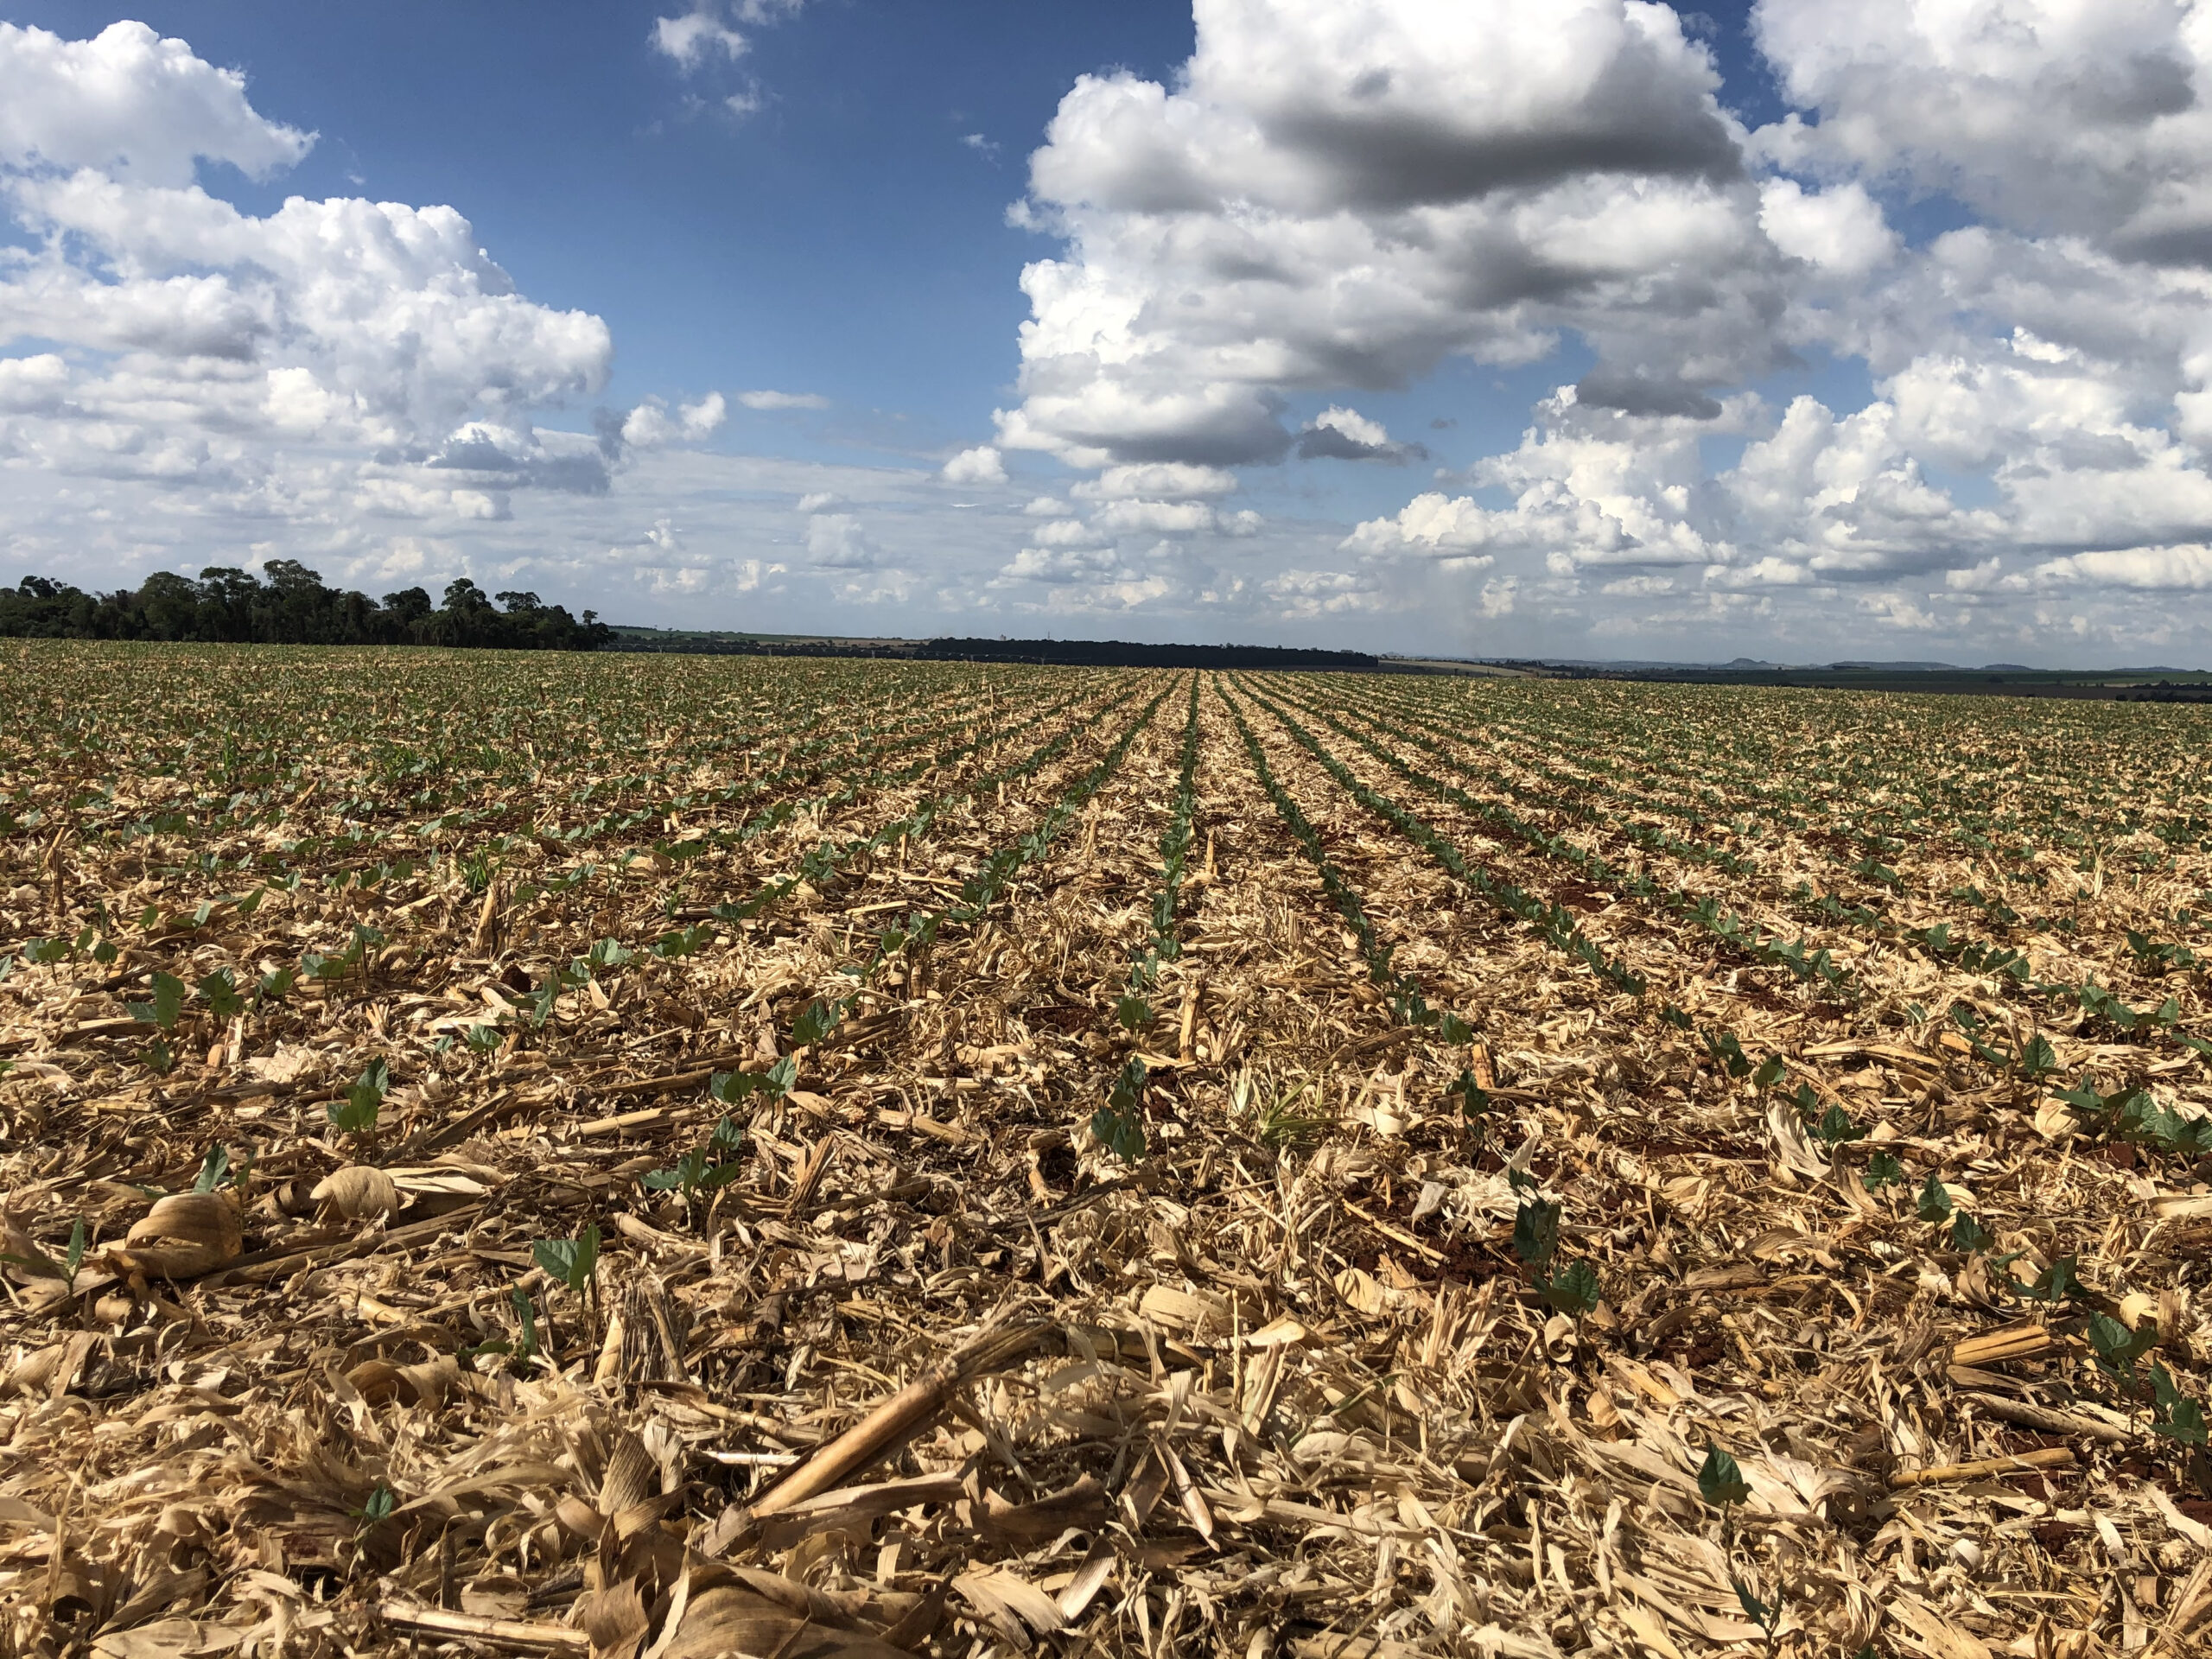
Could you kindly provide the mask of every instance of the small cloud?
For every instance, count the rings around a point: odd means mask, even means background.
[[[1067,516],[1073,511],[1066,502],[1058,498],[1047,495],[1033,499],[1022,510],[1027,516],[1042,518],[1059,518]]]
[[[747,409],[758,411],[795,410],[822,410],[830,407],[830,400],[824,396],[810,393],[791,393],[771,390],[755,390],[739,392],[737,401]]]
[[[818,569],[869,569],[876,566],[879,550],[853,515],[827,512],[810,518],[806,542],[810,563]]]
[[[798,499],[797,510],[803,513],[813,513],[842,505],[844,498],[833,492],[823,491],[806,493]]]
[[[989,159],[996,160],[1001,147],[982,133],[970,133],[963,136],[960,141],[963,145]]]
[[[1001,452],[995,446],[982,445],[963,451],[944,464],[940,474],[946,481],[957,484],[1003,483],[1007,480]]]
[[[715,53],[733,61],[750,49],[747,39],[704,5],[683,16],[657,18],[652,38],[652,48],[687,72],[696,68]]]
[[[1358,461],[1378,461],[1393,465],[1402,465],[1409,459],[1426,459],[1428,452],[1421,444],[1394,442],[1382,425],[1348,408],[1332,406],[1313,419],[1301,433],[1296,449],[1300,459],[1330,458]]]
[[[695,403],[679,405],[673,411],[659,398],[647,398],[622,416],[617,429],[621,448],[650,448],[677,442],[696,442],[704,440],[725,423],[728,408],[722,394],[714,391]]]

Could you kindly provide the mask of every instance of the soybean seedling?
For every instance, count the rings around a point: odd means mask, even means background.
[[[1107,1103],[1095,1112],[1090,1124],[1094,1138],[1114,1152],[1123,1162],[1134,1165],[1143,1160],[1146,1150],[1142,1109],[1142,1095],[1147,1071],[1141,1059],[1132,1057],[1125,1065],[1110,1088]]]
[[[381,1058],[372,1062],[348,1090],[344,1100],[329,1102],[325,1109],[330,1123],[341,1132],[365,1135],[375,1129],[390,1084],[388,1063]]]

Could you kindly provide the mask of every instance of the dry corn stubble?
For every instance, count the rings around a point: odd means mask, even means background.
[[[1184,804],[1188,677],[936,665],[35,645],[10,664],[0,997],[10,1344],[0,1407],[0,1641],[22,1652],[329,1654],[405,1643],[607,1656],[1008,1650],[1574,1653],[2190,1651],[2212,1626],[2211,1516],[2197,1412],[2212,1358],[2196,1298],[2212,1214],[2202,1158],[2206,753],[2195,710],[1522,682],[1203,677]]]

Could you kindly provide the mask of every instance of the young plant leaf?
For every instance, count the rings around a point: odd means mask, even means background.
[[[380,1058],[372,1062],[357,1081],[349,1086],[345,1101],[333,1101],[326,1106],[327,1116],[333,1125],[344,1133],[365,1134],[375,1128],[390,1084],[388,1063]]]
[[[1719,1508],[1747,1501],[1751,1491],[1735,1459],[1728,1452],[1711,1444],[1697,1475],[1699,1489],[1705,1501]]]
[[[195,982],[194,989],[208,1005],[211,1013],[218,1020],[227,1021],[244,1013],[245,1003],[227,968],[219,968]]]
[[[1595,1310],[1602,1298],[1602,1287],[1593,1268],[1586,1262],[1576,1262],[1554,1277],[1536,1276],[1535,1287],[1545,1303],[1557,1312],[1578,1317]]]
[[[147,1002],[126,1002],[126,1011],[137,1023],[153,1025],[164,1031],[174,1028],[181,1014],[186,995],[186,987],[181,979],[164,971],[156,971],[152,981],[152,998]]]
[[[1522,1203],[1517,1209],[1511,1245],[1521,1260],[1540,1273],[1547,1270],[1557,1247],[1561,1215],[1560,1204],[1539,1198]]]
[[[580,1296],[591,1283],[595,1272],[601,1237],[595,1223],[588,1224],[575,1239],[550,1239],[536,1241],[532,1247],[533,1260],[553,1279]]]
[[[218,1142],[208,1148],[191,1190],[195,1194],[207,1194],[217,1191],[230,1173],[230,1159],[227,1147]]]
[[[1870,1192],[1891,1185],[1901,1185],[1904,1179],[1902,1163],[1894,1154],[1885,1151],[1877,1150],[1869,1158],[1863,1183]]]
[[[1920,1219],[1929,1224],[1938,1224],[1951,1217],[1954,1206],[1937,1173],[1931,1171],[1917,1197],[1916,1208]]]

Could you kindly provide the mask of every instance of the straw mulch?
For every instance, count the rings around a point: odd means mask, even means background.
[[[111,926],[122,954],[16,969],[0,987],[9,1349],[0,1357],[0,1649],[125,1659],[402,1651],[534,1652],[620,1659],[1048,1652],[1241,1655],[1926,1654],[1939,1659],[2201,1651],[2212,1628],[2212,1473],[2151,1397],[2152,1363],[2201,1402],[2212,1358],[2196,1297],[2212,1197],[2190,1160],[2114,1141],[1899,1007],[2006,1002],[1955,964],[1836,931],[1856,981],[1844,998],[1744,963],[1334,743],[1332,753],[1497,874],[1572,903],[1588,935],[1649,982],[1630,997],[1474,893],[1333,783],[1260,699],[1365,697],[1357,682],[1205,683],[1190,864],[1145,1027],[1115,1018],[1160,882],[1189,680],[1099,676],[1086,696],[1140,694],[1021,784],[948,810],[925,837],[802,888],[687,957],[653,957],[651,939],[1045,741],[1057,714],[943,772],[832,806],[690,864],[649,852],[760,810],[696,806],[633,832],[633,863],[522,898],[574,860],[544,837],[513,836],[480,891],[465,837],[423,830],[414,874],[338,891],[338,778],[262,843],[320,836],[306,880],[240,916],[187,840],[14,831],[0,895],[10,943]],[[875,928],[945,903],[990,853],[1018,842],[1163,690],[1128,758],[985,912],[903,957],[823,1040],[794,1052],[791,1024]],[[157,1076],[137,1002],[156,969],[251,979],[359,922],[383,933],[365,969],[224,1021],[191,1003]],[[1320,874],[1262,789],[1220,691],[1227,690],[1401,971],[1475,1033],[1463,1045],[1399,1018]],[[2135,1070],[2184,1116],[2202,1111],[2203,1065],[2102,1037],[2076,1020],[2045,1025],[2062,1072]],[[1833,1151],[1777,1090],[1734,1076],[1661,1007],[1734,1033],[1872,1133]],[[1554,1313],[1513,1238],[1524,1205],[1560,1205],[1559,1255],[1595,1270],[1599,1305]],[[1100,1145],[1091,1119],[1132,1055],[1146,1060],[1140,1160]],[[86,695],[119,712],[179,666],[85,652]],[[1075,677],[901,670],[949,696],[1065,694]],[[533,988],[601,937],[639,950],[528,1020]],[[375,1129],[346,1134],[329,1109],[379,1058],[390,1081]],[[2100,1314],[2144,1337],[2133,1378],[2101,1372],[2084,1333]],[[1967,1250],[1915,1208],[1929,1173],[1992,1239]],[[707,1084],[790,1056],[794,1086],[728,1106]],[[728,1116],[719,1185],[652,1186]],[[1784,839],[1738,907],[1770,915],[1804,846]],[[2063,1255],[2078,1259],[2079,1297],[2039,1304],[2019,1290]],[[772,703],[789,666],[729,661],[712,670]],[[59,794],[18,752],[12,823]],[[542,1244],[601,1236],[580,1293]],[[134,807],[207,791],[207,779],[145,775]],[[1878,1148],[1907,1179],[1871,1193],[1860,1175]],[[1712,1449],[1732,1456],[1742,1485],[1713,1501]],[[80,1220],[86,1244],[72,1282],[53,1274]]]

